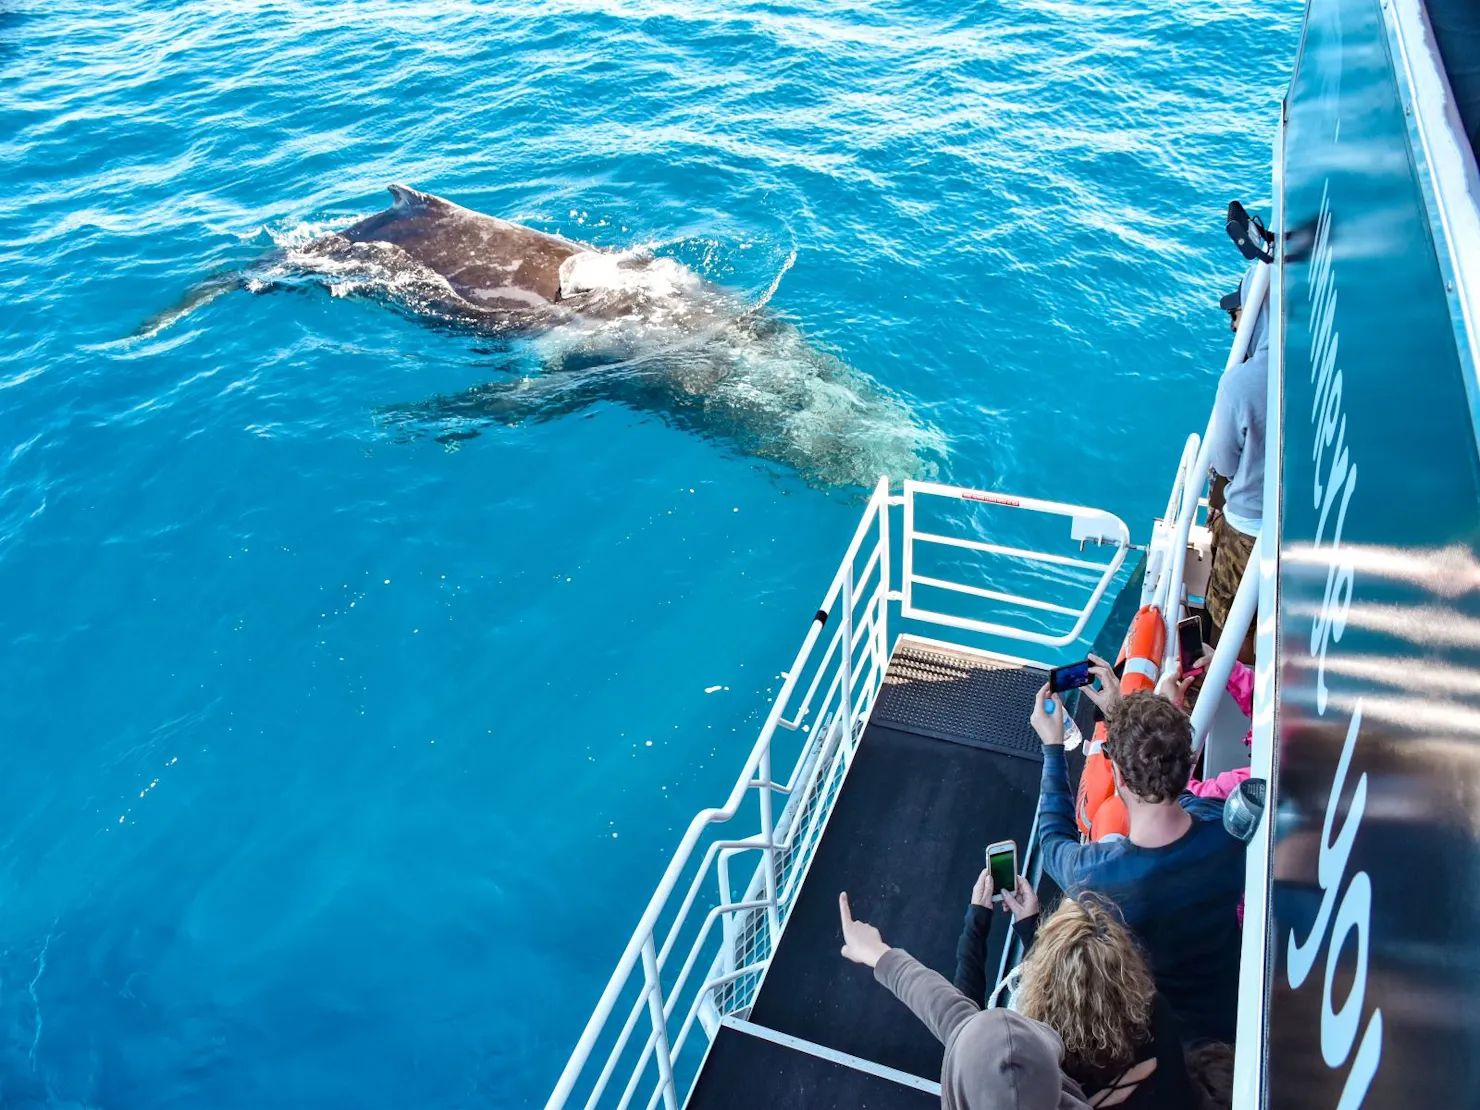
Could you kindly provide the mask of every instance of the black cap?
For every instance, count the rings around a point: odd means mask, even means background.
[[[1227,294],[1221,298],[1219,303],[1222,310],[1226,312],[1231,313],[1237,310],[1241,307],[1241,288],[1235,288],[1231,293]]]

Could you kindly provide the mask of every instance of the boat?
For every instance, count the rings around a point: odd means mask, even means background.
[[[1260,303],[1268,314],[1270,361],[1263,523],[1203,689],[1219,691],[1252,622],[1257,654],[1252,721],[1225,696],[1200,697],[1191,720],[1205,775],[1246,763],[1267,788],[1264,812],[1248,843],[1233,1104],[1238,1107],[1406,1107],[1475,1102],[1480,1041],[1480,606],[1480,184],[1474,148],[1480,129],[1480,14],[1463,0],[1310,0],[1272,151],[1270,237],[1242,236],[1253,268],[1227,368],[1247,354]],[[1011,838],[1046,904],[1055,893],[1036,850],[1040,749],[1027,715],[1048,670],[1094,652],[1114,658],[1137,611],[1154,605],[1167,625],[1165,666],[1172,665],[1178,620],[1202,606],[1208,563],[1206,432],[1168,443],[1170,483],[1162,516],[1128,524],[1110,511],[1015,492],[879,481],[729,794],[690,822],[552,1090],[546,1107],[926,1107],[939,1105],[940,1046],[865,974],[839,958],[838,891],[929,966],[950,966],[963,906],[985,844]],[[1002,979],[1022,953],[1000,934],[990,955]],[[1093,707],[1082,698],[1072,714],[1088,736]]]

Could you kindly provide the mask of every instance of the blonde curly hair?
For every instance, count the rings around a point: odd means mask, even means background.
[[[1016,1005],[1021,1013],[1048,1025],[1060,1035],[1065,1047],[1064,1070],[1076,1079],[1107,1083],[1135,1061],[1137,1047],[1149,1041],[1155,986],[1144,957],[1113,906],[1086,894],[1078,899],[1066,898],[1042,925],[1022,965]]]

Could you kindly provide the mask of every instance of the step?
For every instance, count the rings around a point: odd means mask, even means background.
[[[834,1052],[748,1023],[727,1018],[707,1056],[704,1069],[688,1099],[689,1110],[755,1110],[756,1106],[818,1110],[939,1110],[939,1084]]]

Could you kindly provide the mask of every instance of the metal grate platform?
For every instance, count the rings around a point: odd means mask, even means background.
[[[1041,744],[1028,722],[1034,697],[1047,678],[1047,671],[933,648],[902,639],[893,654],[870,719],[877,725],[1042,762]]]

